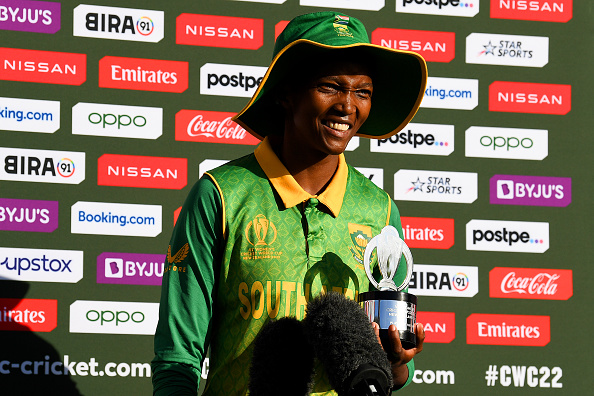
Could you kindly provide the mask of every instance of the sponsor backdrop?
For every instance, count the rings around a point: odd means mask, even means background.
[[[96,1],[92,3],[0,0],[0,375],[2,394],[34,394],[42,389],[58,394],[150,394],[150,365],[163,271],[178,270],[166,248],[177,213],[190,188],[204,171],[252,151],[258,142],[230,120],[257,88],[268,64],[276,35],[294,15],[333,8],[364,20],[374,44],[419,52],[427,58],[430,77],[422,106],[413,123],[393,138],[377,141],[354,139],[348,147],[347,160],[392,195],[401,210],[404,232],[417,263],[409,290],[419,296],[419,321],[426,324],[426,350],[417,358],[413,384],[403,394],[583,394],[591,387],[591,336],[587,331],[592,250],[592,100],[592,3],[580,0],[394,0]]]

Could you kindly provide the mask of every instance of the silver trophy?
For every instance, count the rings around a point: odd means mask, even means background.
[[[390,345],[388,339],[388,328],[391,324],[395,324],[398,330],[402,345],[404,349],[410,349],[416,346],[417,341],[414,329],[416,317],[417,296],[402,291],[408,286],[413,270],[413,259],[410,250],[393,226],[388,225],[382,229],[381,233],[372,238],[367,245],[364,254],[364,266],[368,278],[378,291],[359,293],[358,301],[372,322],[376,322],[379,326],[382,345]],[[402,284],[398,286],[394,283],[393,278],[397,271],[402,255],[404,255],[407,267],[407,274]],[[378,265],[382,278],[378,283],[372,274],[370,264],[374,249],[376,252]]]

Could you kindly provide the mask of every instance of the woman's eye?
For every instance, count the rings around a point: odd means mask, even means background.
[[[319,86],[318,84],[318,88],[321,92],[330,93],[334,93],[338,92],[339,88],[335,85],[329,84],[320,84]]]
[[[361,90],[357,90],[356,93],[359,97],[366,99],[367,99],[371,98],[372,94],[373,93],[369,90],[363,89],[359,89]]]

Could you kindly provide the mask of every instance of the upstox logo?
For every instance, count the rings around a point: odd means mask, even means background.
[[[381,153],[394,153],[449,156],[454,150],[454,125],[429,124],[409,123],[403,131],[386,139],[378,139],[370,142],[370,151]]]
[[[394,200],[436,202],[471,203],[477,199],[478,193],[478,173],[414,170],[402,169],[394,174]]]
[[[163,108],[105,104],[79,102],[72,109],[72,134],[81,135],[143,139],[149,139],[153,140],[162,135],[163,129]]]
[[[229,48],[233,48],[257,50],[263,45],[263,41],[264,23],[263,19],[223,16],[192,14],[183,13],[176,18],[176,44]]]
[[[0,247],[0,278],[12,280],[38,282],[47,282],[76,283],[82,279],[83,275],[83,251],[44,249],[8,248]]]
[[[78,300],[70,305],[70,333],[122,334],[153,335],[156,329],[158,319],[159,303],[135,302],[107,301],[98,301]]]
[[[457,297],[472,297],[478,293],[479,289],[479,282],[478,267],[474,266],[425,265],[421,264],[415,264],[409,286],[409,291],[415,295],[432,296]]]
[[[427,84],[422,102],[420,107],[431,108],[456,109],[467,110],[471,110],[478,106],[478,79],[472,79],[448,78],[436,77],[428,77]]]
[[[530,160],[542,160],[548,156],[548,130],[509,128],[485,127],[473,126],[465,131],[465,156],[471,157],[513,159]]]
[[[207,95],[233,96],[242,97],[251,97],[261,82],[267,69],[266,67],[235,65],[207,63],[200,68],[200,94]]]
[[[479,0],[396,0],[396,12],[420,14],[441,15],[464,17],[472,17],[479,13]]]
[[[0,129],[11,131],[33,132],[44,133],[55,133],[60,127],[60,102],[56,101],[29,99],[24,99],[4,97],[0,97]]]
[[[549,38],[545,37],[493,34],[473,33],[466,37],[466,63],[512,66],[537,67],[543,67],[548,63],[549,57]]]
[[[73,184],[80,184],[85,178],[85,152],[78,152],[6,148],[0,147],[0,180],[50,183]]]
[[[554,22],[558,22],[565,23],[572,19],[573,5],[573,0],[491,0],[490,17],[492,18],[523,20]]]
[[[506,221],[492,220],[480,220],[474,219],[466,224],[466,250],[489,251],[514,252],[535,253],[543,253],[549,249],[549,223],[543,222]]]
[[[158,42],[164,38],[164,12],[160,11],[126,8],[81,4],[74,9],[73,16],[73,36],[133,41],[154,42]]]
[[[489,86],[489,111],[528,113],[566,115],[571,109],[571,85],[516,82],[496,81]]]
[[[60,30],[61,26],[61,5],[59,2],[37,1],[19,0],[21,1],[4,1],[0,7],[0,30],[6,30],[21,31],[41,33],[53,34]]]
[[[78,201],[71,208],[71,233],[78,234],[110,235],[154,237],[160,234],[162,230],[162,207],[158,205],[132,204]]]
[[[449,62],[455,58],[455,32],[430,31],[378,28],[373,31],[371,35],[371,43],[390,48],[409,51],[413,51],[422,55],[425,60],[429,62]]]
[[[562,207],[566,207],[571,203],[572,197],[572,187],[571,178],[562,177],[529,176],[513,175],[494,175],[490,180],[490,204],[497,204]]]
[[[164,270],[166,256],[162,254],[112,253],[114,252],[103,252],[97,258],[97,283],[108,284],[154,285],[161,286]]]

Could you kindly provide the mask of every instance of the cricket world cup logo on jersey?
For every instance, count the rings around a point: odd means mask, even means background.
[[[269,220],[264,214],[258,214],[246,225],[244,233],[247,241],[252,247],[248,248],[247,252],[242,252],[242,257],[244,260],[263,259],[277,259],[281,257],[282,252],[277,252],[275,248],[270,246],[277,240],[277,229],[273,222]]]

